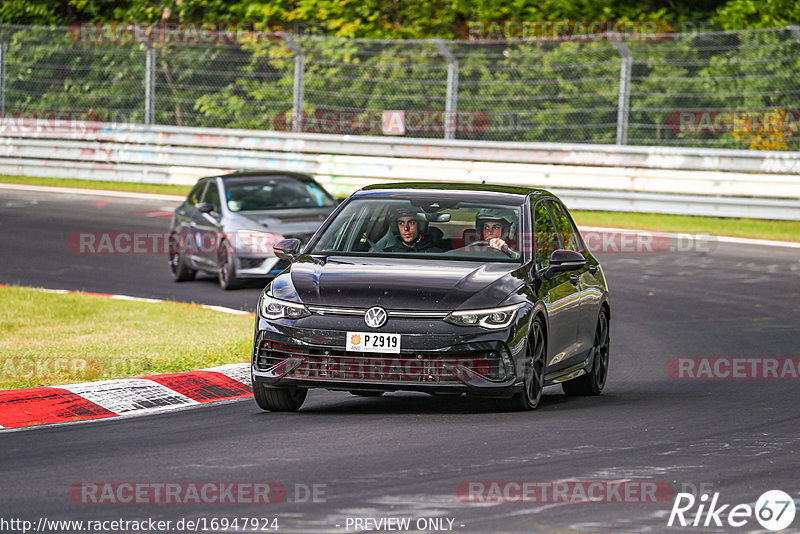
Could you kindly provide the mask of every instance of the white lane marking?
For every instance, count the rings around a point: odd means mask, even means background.
[[[158,299],[129,296],[127,295],[111,294],[108,298],[119,300],[134,301],[138,302],[155,303],[161,303],[166,301]]]
[[[180,406],[201,404],[196,401],[158,383],[151,380],[134,378],[135,379],[120,379],[58,386],[85,398],[116,414],[123,414],[134,411],[138,413],[168,409]]]
[[[244,363],[238,363],[236,364],[228,364],[211,368],[201,369],[203,371],[211,371],[223,374],[234,380],[241,382],[251,387],[250,364]]]
[[[244,311],[230,308],[216,305],[208,305],[204,304],[200,307],[207,309],[224,313],[235,315],[245,316],[254,315],[250,312]]]
[[[0,184],[0,189],[56,193],[83,195],[100,196],[118,197],[134,199],[160,200],[167,201],[183,201],[186,197],[174,195],[148,193],[144,193],[104,190],[62,187],[41,186],[20,184]]]

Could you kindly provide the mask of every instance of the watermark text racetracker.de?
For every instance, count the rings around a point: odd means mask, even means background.
[[[287,485],[272,481],[263,482],[175,481],[82,481],[71,485],[68,491],[70,499],[76,504],[89,505],[185,505],[189,504],[208,505],[267,505],[287,502],[294,503],[326,503],[326,485],[316,483],[310,484],[298,483]]]

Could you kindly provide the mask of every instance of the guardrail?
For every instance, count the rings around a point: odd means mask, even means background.
[[[96,179],[165,184],[188,184],[203,176],[239,169],[268,169],[310,173],[336,194],[343,195],[369,183],[414,180],[499,183],[550,188],[575,209],[626,211],[800,220],[800,153],[710,149],[645,147],[610,145],[488,142],[329,135],[83,122],[66,128],[41,120],[24,124],[3,118],[0,122],[0,174]]]

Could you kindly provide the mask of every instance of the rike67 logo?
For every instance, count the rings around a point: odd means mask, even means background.
[[[794,520],[796,512],[796,505],[794,499],[784,491],[778,490],[769,490],[760,496],[754,506],[750,504],[739,504],[735,505],[719,503],[719,492],[715,492],[709,501],[709,494],[702,494],[698,499],[692,493],[678,493],[668,520],[667,526],[696,527],[741,527],[747,525],[754,517],[763,528],[772,531],[779,531],[788,528]]]

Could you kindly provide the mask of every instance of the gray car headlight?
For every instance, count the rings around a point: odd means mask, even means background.
[[[235,234],[235,248],[239,251],[246,253],[257,255],[270,255],[274,254],[272,246],[282,240],[283,236],[275,233],[250,230],[238,230]]]
[[[263,293],[259,305],[259,309],[262,317],[269,319],[299,319],[311,315],[310,311],[302,304],[295,303],[276,299]]]
[[[490,329],[501,329],[509,326],[514,319],[518,310],[523,307],[526,303],[518,303],[494,308],[471,310],[461,310],[452,312],[445,317],[444,321],[460,326],[479,326]]]

